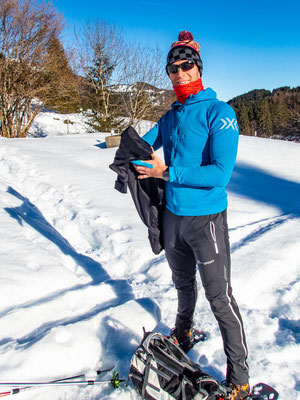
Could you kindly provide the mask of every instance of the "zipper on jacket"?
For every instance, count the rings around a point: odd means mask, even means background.
[[[213,221],[210,221],[210,230],[211,236],[213,240],[216,253],[217,254],[219,254],[218,244],[217,243],[216,236],[215,225]]]
[[[179,131],[181,127],[181,119],[183,115],[185,108],[184,104],[182,104],[181,113],[183,113],[179,116],[178,120],[177,129],[177,142],[181,136],[180,134],[179,136]]]

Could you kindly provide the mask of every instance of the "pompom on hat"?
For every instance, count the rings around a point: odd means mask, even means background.
[[[187,31],[181,31],[178,36],[178,41],[172,43],[171,48],[167,56],[167,65],[173,64],[175,62],[181,60],[185,60],[194,61],[198,68],[202,77],[203,64],[200,55],[200,44],[194,41],[193,35]]]

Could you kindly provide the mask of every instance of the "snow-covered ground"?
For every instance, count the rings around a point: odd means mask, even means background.
[[[40,113],[35,119],[29,131],[29,136],[34,137],[58,136],[74,134],[87,134],[95,133],[92,128],[88,123],[88,118],[82,114],[61,114],[57,112],[50,110],[46,110]],[[150,130],[154,124],[152,121],[141,120],[134,126],[138,133],[143,134]],[[129,121],[129,118],[124,118],[124,122]],[[115,133],[120,133],[116,131]]]
[[[177,305],[176,292],[171,282],[171,276],[164,254],[156,256],[151,252],[146,229],[140,221],[129,195],[122,195],[114,189],[115,174],[107,167],[113,160],[116,149],[106,149],[105,134],[84,135],[86,128],[75,135],[66,135],[66,126],[61,124],[56,126],[44,115],[40,120],[40,131],[53,134],[42,139],[0,139],[0,216],[0,381],[27,381],[52,380],[85,372],[114,365],[122,377],[127,377],[130,359],[142,336],[142,327],[167,333],[174,323]],[[279,391],[281,399],[300,399],[300,267],[300,144],[248,137],[241,137],[237,164],[229,188],[229,223],[232,249],[233,289],[244,320],[249,350],[249,361],[252,384],[263,381],[272,385]],[[218,329],[202,290],[199,279],[199,297],[195,320],[199,327],[211,333],[207,343],[199,343],[189,354],[192,359],[220,379],[224,379],[226,362]],[[89,387],[51,387],[32,390],[17,395],[19,399],[48,400],[139,399],[132,385],[114,391],[109,385]],[[0,392],[8,390],[0,386]]]

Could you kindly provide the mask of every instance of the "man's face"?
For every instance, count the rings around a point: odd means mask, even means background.
[[[174,87],[175,86],[180,85],[184,85],[197,80],[200,78],[200,73],[198,68],[195,63],[193,67],[191,70],[186,71],[182,71],[182,69],[178,67],[178,71],[175,73],[171,73],[170,72],[169,77]],[[188,60],[180,60],[175,62],[174,61],[173,65],[178,65]]]

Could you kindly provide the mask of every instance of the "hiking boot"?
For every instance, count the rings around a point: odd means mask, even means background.
[[[176,327],[170,331],[170,337],[174,342],[174,343],[179,345],[180,348],[185,352],[186,352],[194,346],[194,332],[193,328],[184,330],[181,330]]]
[[[228,395],[226,399],[229,400],[240,400],[247,399],[250,393],[250,387],[248,383],[241,385],[237,385],[232,383],[228,383],[230,384],[226,385]]]

